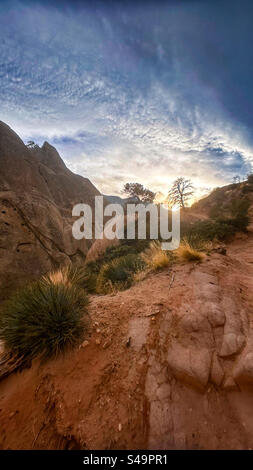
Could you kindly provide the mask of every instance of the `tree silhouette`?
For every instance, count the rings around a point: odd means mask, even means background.
[[[241,176],[237,175],[233,177],[233,183],[240,183],[240,177]]]
[[[151,203],[153,202],[155,197],[155,193],[148,189],[143,186],[142,184],[138,183],[125,183],[123,193],[125,193],[129,195],[129,197],[134,198],[139,202],[147,203]]]
[[[178,205],[183,208],[185,208],[185,206],[190,198],[193,194],[194,192],[194,188],[192,183],[191,180],[187,179],[183,177],[179,177],[174,181],[170,190],[169,191],[168,196],[168,200],[172,202],[174,206],[175,205]]]

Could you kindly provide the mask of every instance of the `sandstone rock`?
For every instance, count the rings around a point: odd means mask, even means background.
[[[78,241],[72,237],[72,209],[74,204],[84,202],[94,207],[94,196],[100,194],[88,179],[74,174],[68,170],[55,148],[45,142],[42,147],[27,148],[22,141],[7,125],[0,121],[0,265],[0,300],[8,296],[12,290],[32,279],[36,278],[50,270],[71,262],[82,262],[92,242],[84,240]]]
[[[240,352],[240,351],[245,343],[245,339],[244,335],[231,332],[224,334],[221,349],[219,353],[219,356],[223,357],[230,356],[236,353]]]
[[[150,401],[156,399],[157,389],[158,391],[158,386],[156,378],[154,374],[153,372],[152,374],[152,369],[149,369],[149,370],[146,377],[145,388],[145,394]]]
[[[226,318],[224,313],[215,302],[206,302],[204,306],[208,319],[213,327],[216,327],[224,325],[225,323]]]
[[[239,360],[235,366],[233,372],[233,376],[236,383],[241,384],[252,384],[253,386],[253,351],[248,351],[239,358]]]
[[[162,400],[166,399],[170,397],[171,389],[170,384],[166,383],[163,383],[158,389],[156,394],[158,399],[161,400]]]
[[[150,425],[149,444],[149,449],[154,449],[158,438],[159,438],[159,449],[168,449],[168,442],[172,443],[171,442],[171,437],[173,429],[173,423],[170,406],[167,403],[165,404],[158,400],[156,401],[152,401],[150,408],[150,412],[149,421]]]
[[[189,348],[182,347],[180,344],[174,344],[168,351],[167,359],[169,368],[175,377],[179,380],[201,389],[204,389],[208,381],[211,364],[211,352],[206,349],[198,349],[193,347]]]
[[[220,386],[223,380],[224,376],[224,371],[221,365],[216,353],[214,353],[213,356],[211,371],[211,377],[210,375],[211,380],[215,385]]]
[[[225,380],[223,387],[226,391],[233,391],[237,390],[237,386],[232,376],[228,376]]]
[[[225,313],[226,321],[224,327],[224,333],[222,342],[221,347],[219,352],[219,356],[223,357],[227,357],[236,354],[240,353],[245,343],[244,329],[242,320],[243,312],[240,311],[234,301],[232,296],[228,292],[223,294],[221,306]]]

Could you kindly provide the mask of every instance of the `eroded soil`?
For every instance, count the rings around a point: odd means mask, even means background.
[[[227,254],[212,253],[201,263],[178,265],[160,273],[151,275],[128,290],[112,296],[93,296],[90,303],[91,329],[89,336],[83,346],[65,356],[41,366],[37,362],[29,369],[11,375],[0,383],[0,449],[192,449],[246,449],[253,447],[253,233],[238,237],[227,249]]]

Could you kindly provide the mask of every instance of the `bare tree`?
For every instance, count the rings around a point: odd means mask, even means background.
[[[148,203],[152,203],[153,202],[155,197],[155,193],[148,189],[143,186],[142,184],[138,183],[126,183],[124,187],[123,193],[125,193],[129,195],[129,197],[135,198],[138,202]]]
[[[170,190],[169,189],[168,197],[168,201],[172,201],[173,205],[180,205],[180,207],[185,208],[185,206],[194,192],[194,188],[192,183],[191,180],[187,179],[183,177],[179,177],[174,181]]]
[[[233,183],[240,183],[240,177],[241,176],[237,175],[233,177]]]

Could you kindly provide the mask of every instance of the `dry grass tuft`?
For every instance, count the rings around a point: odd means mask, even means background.
[[[66,268],[62,268],[57,271],[51,272],[46,276],[45,276],[42,278],[46,281],[50,280],[49,281],[54,285],[60,284],[69,285],[70,282],[67,274],[67,270]]]
[[[143,252],[141,256],[143,260],[149,269],[155,271],[165,268],[169,266],[170,262],[168,255],[161,247],[161,243],[158,241],[152,241],[147,249]]]
[[[185,261],[191,262],[194,261],[201,261],[204,259],[205,255],[200,251],[199,251],[190,244],[187,240],[183,240],[181,244],[177,250],[176,251],[176,255],[180,260]]]
[[[145,270],[140,270],[136,272],[133,276],[133,283],[137,283],[143,281],[146,277],[149,271],[144,269]]]
[[[47,275],[43,276],[41,282],[48,283],[56,286],[60,284],[66,286],[70,286],[74,285],[80,287],[85,288],[87,274],[84,267],[78,266],[75,267],[70,265],[59,268],[59,270],[50,272]]]

